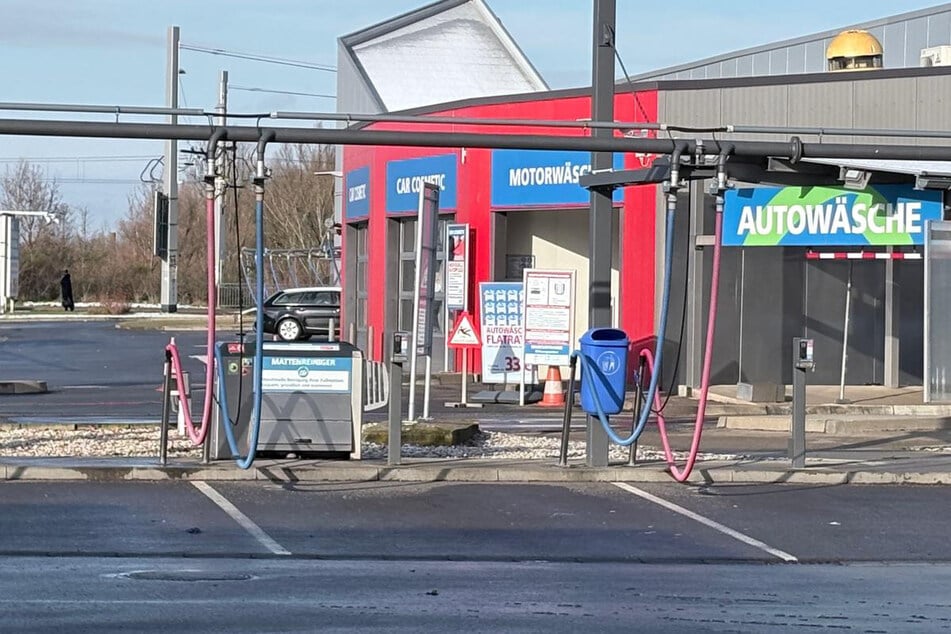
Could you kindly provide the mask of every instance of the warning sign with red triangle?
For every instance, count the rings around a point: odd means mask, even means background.
[[[448,340],[448,346],[458,348],[481,347],[481,337],[474,325],[471,318],[467,312],[461,312],[456,320]]]

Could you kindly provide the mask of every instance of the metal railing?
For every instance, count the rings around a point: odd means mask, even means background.
[[[218,289],[218,294],[217,303],[219,307],[224,308],[254,307],[255,305],[253,298],[249,290],[243,285],[239,283],[220,283]]]

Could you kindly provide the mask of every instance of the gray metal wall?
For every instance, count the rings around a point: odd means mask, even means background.
[[[920,66],[920,49],[943,45],[951,45],[951,5],[945,4],[939,6],[882,19],[748,49],[646,73],[633,77],[635,81],[658,80],[710,79],[733,77],[745,77],[825,72],[827,63],[825,52],[831,40],[842,30],[856,28],[869,31],[882,43],[884,68],[907,68]]]
[[[812,383],[838,384],[848,262],[826,260],[806,261],[804,248],[725,248],[721,262],[720,310],[714,354],[713,382],[724,384],[762,381],[791,382],[790,340],[797,335],[816,339],[817,372],[809,378]],[[735,86],[736,81],[701,82],[693,90],[682,84],[676,90],[660,86],[658,98],[659,121],[670,124],[702,126],[747,125],[951,130],[951,76],[946,69],[903,71],[904,77],[888,71],[815,76],[786,84],[781,77],[755,85]],[[853,268],[852,316],[847,377],[847,384],[883,383],[884,376],[884,263],[880,261],[856,261]],[[922,378],[922,262],[904,261],[895,263],[901,295],[901,382],[920,385]],[[677,358],[683,302],[686,259],[696,234],[713,234],[714,214],[712,197],[704,195],[703,227],[689,227],[689,201],[682,195],[676,218],[676,242],[671,311],[666,335],[668,359]],[[688,314],[695,313],[701,335],[705,327],[712,249],[703,253],[703,296],[687,296]],[[812,142],[949,144],[937,139],[825,136],[802,139]],[[724,139],[786,139],[788,135],[717,135]],[[681,371],[678,382],[683,384],[687,364],[700,362],[681,349]],[[671,381],[672,364],[666,364],[665,380]],[[658,208],[658,226],[663,227],[663,208]]]

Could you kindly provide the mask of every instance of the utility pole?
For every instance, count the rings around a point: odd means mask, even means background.
[[[613,205],[612,200],[613,188],[591,188],[589,222],[589,328],[612,326],[611,302],[612,228]],[[616,0],[594,0],[593,38],[592,99],[591,120],[609,122],[614,119]],[[603,467],[608,465],[608,437],[598,420],[588,415],[586,429],[586,462],[589,467]],[[613,153],[592,152],[591,167],[593,172],[612,169],[613,164]],[[613,137],[613,131],[608,128],[594,128],[591,136],[609,138]]]
[[[171,313],[177,312],[178,235],[178,169],[177,160],[178,144],[177,140],[171,139],[166,141],[164,180],[163,187],[168,199],[168,227],[167,254],[162,262],[161,285],[161,311]],[[180,33],[179,27],[173,26],[168,28],[167,52],[166,105],[171,109],[176,109],[178,104],[179,47]],[[177,115],[171,113],[168,117],[168,122],[173,125],[177,125]]]
[[[223,230],[224,218],[224,198],[226,186],[225,170],[226,162],[225,158],[226,152],[224,142],[220,142],[215,151],[215,189],[214,208],[216,221],[215,230],[215,260],[216,290],[220,287],[222,276],[222,260],[224,256],[226,234]],[[219,83],[218,102],[216,109],[215,126],[220,127],[227,126],[227,119],[228,71],[222,69],[219,76]]]

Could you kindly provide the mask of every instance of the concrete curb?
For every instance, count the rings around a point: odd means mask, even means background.
[[[27,394],[48,393],[47,381],[39,380],[7,380],[5,381],[0,381],[0,395],[7,394]]]
[[[5,481],[198,481],[341,482],[385,482],[430,483],[435,482],[556,483],[611,482],[646,483],[669,483],[674,481],[663,465],[656,463],[634,466],[611,466],[604,468],[590,468],[580,465],[561,468],[552,463],[480,464],[448,463],[444,461],[418,462],[397,466],[374,463],[265,464],[249,470],[242,470],[232,465],[171,464],[165,467],[141,462],[121,464],[99,459],[83,464],[80,460],[58,465],[53,461],[32,460],[12,461],[0,465],[0,474]],[[754,463],[713,462],[698,464],[687,483],[694,484],[714,484],[901,485],[934,485],[951,484],[951,457],[933,468],[923,468],[919,461],[910,471],[895,470],[896,464],[886,469],[852,463],[814,464],[802,469],[791,469],[782,461]]]
[[[943,431],[951,429],[951,418],[943,416],[926,416],[898,415],[880,418],[857,415],[831,415],[817,414],[806,414],[806,432],[848,436],[877,435],[883,433],[898,433]],[[790,432],[791,415],[764,415],[756,416],[734,415],[725,415],[718,418],[717,427],[734,430],[776,432]]]

